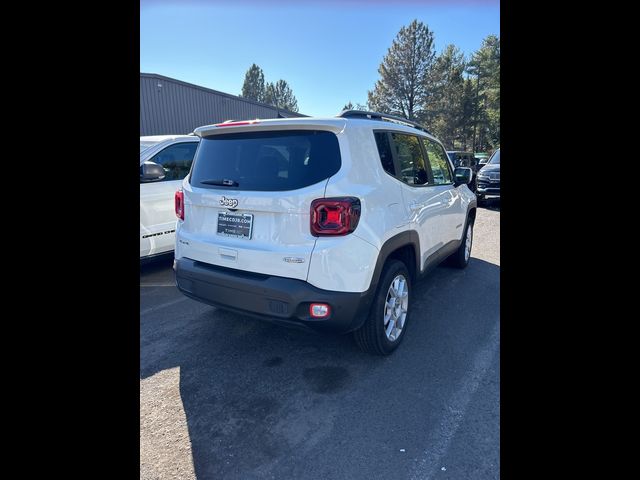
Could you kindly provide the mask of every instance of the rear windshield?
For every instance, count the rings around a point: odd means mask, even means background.
[[[198,187],[236,190],[263,191],[279,191],[294,190],[315,184],[337,173],[341,165],[341,160],[337,136],[327,131],[291,130],[216,135],[202,138],[195,158],[190,180],[191,184]]]

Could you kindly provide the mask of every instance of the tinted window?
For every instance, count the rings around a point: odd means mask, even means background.
[[[177,180],[181,180],[188,174],[198,143],[196,142],[189,142],[185,143],[180,143],[172,145],[164,149],[149,160],[162,165],[165,171],[165,176],[164,181]]]
[[[341,165],[341,159],[337,137],[332,132],[322,131],[297,130],[299,131],[272,131],[215,135],[202,139],[194,165],[190,181],[192,185],[205,188],[219,188],[255,191],[282,191],[299,189],[319,182],[337,173]],[[223,187],[200,182],[230,180],[238,183],[231,187]]]
[[[397,177],[402,181],[410,185],[423,185],[428,183],[428,176],[424,156],[418,138],[411,135],[392,133],[393,142],[396,155],[398,160],[400,171]]]
[[[487,163],[496,164],[500,164],[500,150],[497,150],[491,158],[489,162]]]
[[[445,151],[438,143],[425,138],[423,141],[426,149],[432,172],[434,183],[436,185],[452,183],[452,175]]]
[[[374,132],[376,143],[380,157],[381,163],[385,171],[395,176],[395,167],[393,162],[393,158],[388,134],[385,132]]]

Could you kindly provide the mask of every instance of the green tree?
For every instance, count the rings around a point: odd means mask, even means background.
[[[473,54],[467,69],[474,81],[476,89],[473,144],[476,150],[495,149],[500,143],[500,39],[495,35],[489,35],[483,41],[481,48]]]
[[[476,84],[474,80],[470,78],[465,78],[463,87],[461,128],[460,129],[462,149],[463,150],[473,149],[473,139],[474,123],[476,116]]]
[[[458,48],[453,45],[448,45],[436,59],[434,64],[431,89],[432,96],[429,108],[429,127],[447,148],[455,149],[456,142],[463,144],[463,133],[464,119],[463,112],[465,57]]]
[[[378,70],[380,78],[376,83],[373,90],[368,92],[368,101],[370,108],[384,113],[397,114],[413,120],[421,115],[429,101],[430,79],[435,58],[433,33],[421,22],[415,20],[408,26],[403,26],[400,30],[384,58]]]
[[[264,74],[261,68],[257,64],[253,64],[246,73],[242,88],[241,97],[260,102],[265,102],[265,83]]]
[[[356,109],[350,100],[347,104],[345,104],[342,110],[351,110]]]
[[[275,83],[267,83],[265,90],[265,103],[294,112],[298,112],[297,100],[287,82],[281,79]]]

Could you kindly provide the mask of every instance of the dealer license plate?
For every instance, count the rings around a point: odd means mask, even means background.
[[[218,215],[217,234],[221,235],[239,238],[251,239],[253,219],[253,214],[235,214],[224,212],[219,212]]]

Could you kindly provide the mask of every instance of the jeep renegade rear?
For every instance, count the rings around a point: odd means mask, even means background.
[[[471,177],[471,169],[459,168],[454,171],[442,145],[424,129],[406,120],[371,112],[346,111],[336,118],[305,118],[232,122],[196,128],[195,133],[202,138],[190,174],[184,181],[182,190],[176,193],[177,224],[175,262],[177,286],[187,296],[218,307],[284,324],[304,325],[319,330],[353,332],[359,347],[371,353],[390,354],[404,337],[411,310],[412,286],[415,279],[449,256],[461,268],[469,262],[476,199],[466,186]]]

